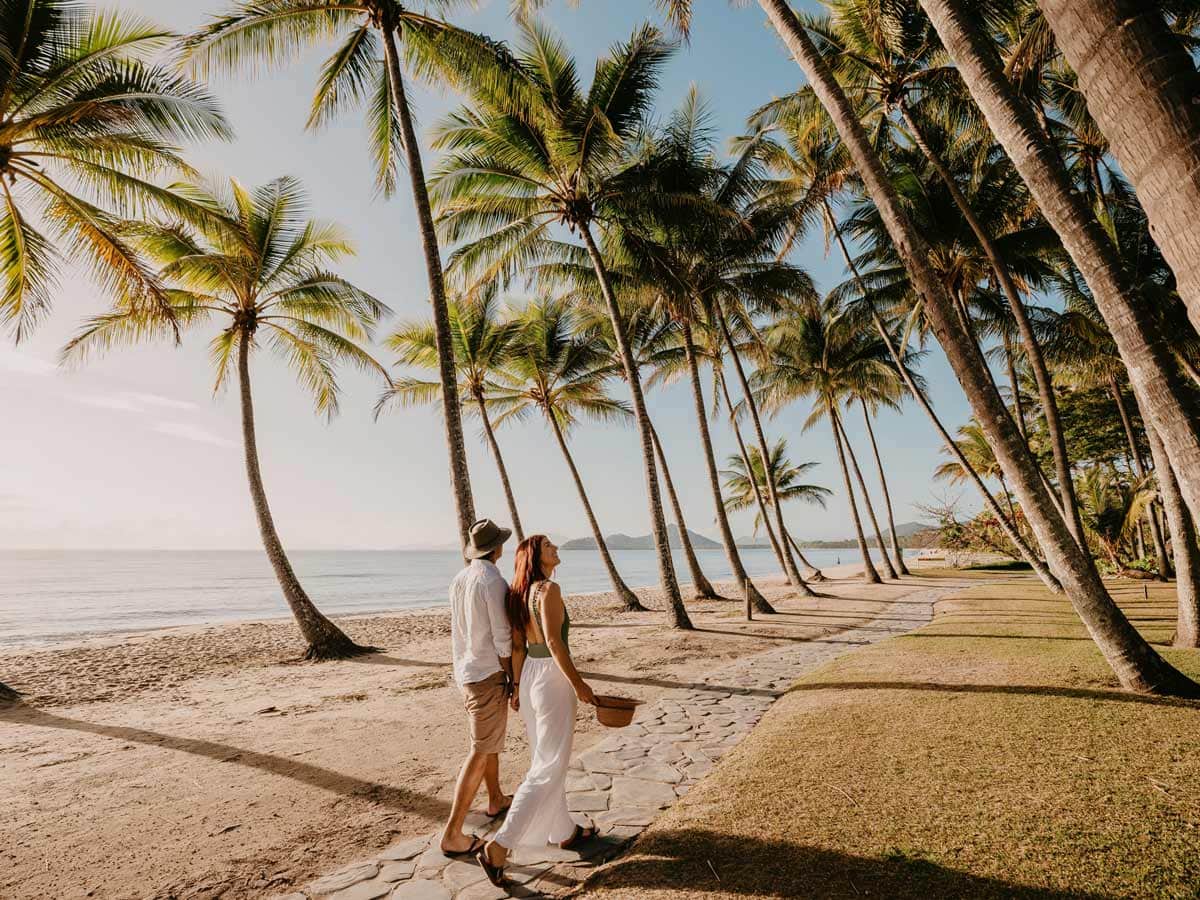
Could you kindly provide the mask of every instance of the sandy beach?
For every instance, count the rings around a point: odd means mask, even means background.
[[[357,660],[315,665],[291,663],[299,645],[289,620],[177,629],[83,641],[57,648],[0,654],[0,672],[29,697],[29,705],[0,714],[0,794],[9,799],[0,810],[0,829],[13,836],[0,851],[0,897],[233,898],[275,895],[365,853],[435,826],[447,812],[453,777],[465,746],[461,702],[450,678],[446,612],[429,610],[339,621],[354,637],[386,652]],[[760,583],[781,614],[746,624],[738,602],[691,603],[696,632],[668,632],[661,612],[623,613],[607,593],[572,598],[573,648],[582,671],[600,689],[650,700],[688,687],[689,681],[715,664],[789,641],[810,640],[868,620],[883,602],[915,588],[912,583],[867,587],[845,565],[820,587],[828,598],[801,601],[779,580]],[[523,730],[513,719],[501,770],[506,789],[513,790],[528,763]],[[581,710],[576,742],[582,750],[603,733],[588,710]],[[643,602],[657,607],[655,591],[642,590]]]

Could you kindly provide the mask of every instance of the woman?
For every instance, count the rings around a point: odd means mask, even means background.
[[[507,610],[512,629],[514,689],[510,703],[524,718],[531,749],[531,767],[513,798],[504,826],[475,856],[493,884],[502,885],[508,853],[517,846],[555,843],[567,850],[598,833],[595,827],[577,825],[568,812],[565,787],[572,747],[577,701],[594,705],[595,696],[572,662],[568,643],[569,619],[560,588],[550,577],[560,562],[557,546],[546,535],[534,535],[521,542],[516,551],[513,580],[507,596]]]

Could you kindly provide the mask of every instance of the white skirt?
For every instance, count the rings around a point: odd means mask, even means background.
[[[515,795],[504,824],[495,837],[496,842],[510,850],[520,846],[542,846],[567,840],[574,832],[576,823],[568,813],[565,786],[572,750],[577,700],[570,682],[552,658],[526,658],[520,677],[520,712],[526,727],[531,750],[531,766]]]

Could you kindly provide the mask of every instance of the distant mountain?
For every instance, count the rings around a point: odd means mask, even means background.
[[[610,550],[653,549],[653,544],[651,535],[636,537],[620,533],[605,536],[605,542]],[[596,550],[596,542],[591,536],[567,541],[561,545],[560,550]],[[720,549],[720,544],[689,529],[688,534],[695,549]],[[668,530],[670,546],[676,549],[682,548],[678,526],[670,523]]]

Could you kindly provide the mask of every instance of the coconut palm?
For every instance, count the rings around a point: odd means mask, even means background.
[[[570,430],[582,418],[608,423],[629,419],[629,407],[607,395],[606,384],[613,375],[610,355],[604,345],[583,329],[566,299],[542,298],[532,302],[514,321],[518,331],[507,366],[497,376],[492,403],[499,412],[496,426],[537,413],[543,416],[568,466],[596,544],[616,594],[628,610],[646,609],[621,577],[612,558],[567,441]]]
[[[976,422],[972,421],[958,429],[958,437],[955,442],[958,453],[954,454],[955,459],[940,464],[934,471],[934,478],[955,483],[963,483],[970,477],[962,461],[982,477],[997,479],[1001,486],[1001,492],[1007,505],[1010,519],[1016,521],[1016,516],[1011,494],[1008,489],[1003,469],[999,464],[983,430]],[[949,452],[943,448],[943,453]]]
[[[494,386],[493,379],[509,360],[518,331],[516,322],[501,320],[498,313],[499,302],[493,286],[449,306],[448,310],[460,397],[468,410],[480,416],[486,441],[497,467],[512,522],[518,541],[524,541],[524,533],[508,472],[488,412],[488,396]],[[440,369],[435,327],[429,320],[404,323],[385,340],[385,345],[399,354],[399,364],[434,370]],[[381,397],[376,409],[376,415],[387,405],[441,404],[441,383],[406,377],[394,379]]]
[[[868,287],[847,246],[845,235],[832,207],[847,193],[852,183],[852,168],[844,146],[836,137],[831,138],[801,127],[800,123],[789,116],[782,118],[772,126],[785,132],[785,143],[778,143],[768,133],[760,132],[745,139],[760,142],[764,160],[776,177],[770,188],[779,201],[790,202],[795,208],[799,222],[810,216],[823,224],[828,245],[836,244],[861,298],[863,310],[883,342],[910,395],[916,400],[951,454],[957,455],[957,446],[930,402],[917,375],[900,359],[905,352],[882,317],[877,291]],[[1002,510],[984,482],[965,459],[959,458],[959,462],[1005,534],[1050,590],[1060,594],[1061,585]]]
[[[986,212],[1004,209],[987,196],[968,197],[968,191],[980,184],[960,183],[970,167],[955,167],[945,151],[947,142],[926,113],[926,107],[952,106],[952,128],[963,129],[963,106],[971,119],[978,120],[978,113],[960,101],[961,87],[951,68],[945,65],[936,34],[916,3],[875,0],[829,0],[830,16],[808,18],[804,24],[852,100],[861,97],[867,117],[879,117],[878,128],[903,128],[899,140],[910,140],[937,174],[980,249],[1014,321],[1038,387],[1059,482],[1062,508],[1077,540],[1081,530],[1067,455],[1051,380],[1032,321],[1025,308],[1021,290],[998,241],[1002,227],[984,221]],[[987,177],[979,182],[984,185],[1003,180]],[[935,117],[945,117],[942,109],[936,109]]]
[[[208,325],[219,329],[209,344],[217,392],[234,377],[238,382],[247,477],[262,541],[285,598],[307,645],[305,658],[313,660],[347,657],[372,650],[358,645],[318,611],[297,578],[277,532],[267,498],[260,466],[251,387],[251,357],[264,346],[283,359],[313,396],[316,412],[331,416],[337,410],[339,390],[334,365],[344,362],[387,379],[385,370],[360,346],[388,307],[329,268],[354,252],[340,227],[309,217],[303,188],[294,178],[282,177],[250,190],[234,180],[225,185],[190,184],[175,188],[200,212],[177,224],[128,227],[141,250],[161,264],[160,274],[175,323],[184,331]],[[63,351],[66,359],[79,359],[111,348],[173,335],[171,325],[135,305],[125,305],[88,321]]]
[[[365,108],[369,143],[378,187],[387,196],[395,191],[401,166],[407,169],[416,212],[433,312],[444,425],[461,542],[465,546],[475,516],[461,418],[450,321],[439,247],[427,190],[422,157],[406,92],[402,52],[411,71],[457,85],[506,83],[502,75],[508,64],[503,48],[489,38],[462,29],[393,0],[245,0],[234,5],[181,43],[181,57],[193,70],[205,75],[212,71],[251,73],[292,62],[311,48],[336,41],[336,49],[322,66],[307,126],[320,129],[347,112]]]
[[[440,212],[440,224],[447,239],[465,243],[455,251],[452,265],[464,281],[513,278],[531,262],[557,250],[553,229],[563,227],[580,240],[593,267],[619,349],[639,432],[653,537],[669,619],[674,627],[690,628],[673,567],[657,474],[651,425],[646,410],[641,382],[606,261],[596,238],[644,205],[647,184],[635,150],[663,65],[672,49],[655,28],[644,25],[597,62],[591,85],[586,94],[579,85],[576,66],[562,41],[540,26],[523,21],[517,56],[525,80],[520,91],[479,90],[471,92],[472,105],[453,114],[438,127],[437,146],[446,152],[431,183],[431,193]]]
[[[812,398],[813,408],[805,424],[806,429],[823,420],[828,421],[841,467],[848,504],[864,564],[864,579],[869,583],[879,583],[881,579],[870,556],[851,480],[851,470],[841,423],[840,407],[857,389],[879,379],[893,377],[888,353],[878,338],[844,314],[833,301],[828,299],[795,310],[775,324],[766,334],[771,353],[771,365],[759,367],[753,379],[754,390],[761,404],[773,414],[796,400]],[[886,546],[878,534],[880,548],[886,560]]]
[[[649,370],[652,375],[660,359],[673,353],[678,341],[676,324],[653,308],[645,305],[635,305],[622,311],[628,332],[628,340],[640,372]],[[703,572],[689,533],[684,515],[657,428],[651,422],[651,432],[660,474],[676,521],[681,546],[691,575],[693,588],[698,599],[721,599]],[[618,347],[612,332],[612,324],[606,312],[595,306],[595,297],[589,296],[592,307],[585,312],[584,328],[591,330],[607,348],[612,358],[615,373],[624,376]],[[579,271],[580,277],[593,276],[586,281],[594,284],[594,272]]]
[[[1082,474],[1079,486],[1086,526],[1116,570],[1123,569],[1131,536],[1154,495],[1150,479],[1142,477],[1130,482],[1122,481],[1111,466],[1098,465],[1090,468]]]
[[[819,485],[806,483],[801,480],[819,463],[811,461],[793,463],[787,458],[787,439],[779,438],[772,447],[765,466],[762,455],[756,447],[749,450],[749,467],[742,455],[730,455],[727,459],[727,470],[722,470],[726,491],[725,507],[731,513],[756,506],[755,490],[764,491],[768,479],[767,468],[771,470],[772,479],[777,486],[782,502],[795,501],[825,507],[827,498],[833,494],[829,489]],[[764,522],[762,511],[757,510],[754,519],[754,534]]]
[[[990,38],[981,31],[973,13],[956,0],[920,0],[997,138],[1030,188],[1031,193],[1082,274],[1128,368],[1134,393],[1164,444],[1193,518],[1200,509],[1200,412],[1186,387],[1151,306],[1137,301],[1138,293],[1123,273],[1112,246],[1092,213],[1074,192],[1055,149],[1047,143],[1037,121],[1006,78]],[[1173,682],[1176,677],[1166,672],[1164,678]],[[1158,663],[1149,658],[1148,666],[1158,667]],[[1112,648],[1105,656],[1113,661]]]
[[[182,202],[153,181],[160,173],[189,171],[172,144],[193,139],[230,136],[230,128],[205,90],[149,60],[172,39],[171,33],[126,13],[101,13],[69,0],[25,0],[0,7],[0,283],[0,322],[8,326],[15,341],[21,341],[50,309],[64,258],[88,267],[94,283],[126,305],[169,313],[169,304],[150,267],[137,254],[119,228],[123,217]]]
[[[1195,137],[1200,130],[1200,113],[1194,101],[1195,64],[1184,44],[1171,32],[1157,3],[1132,4],[1111,0],[1039,0],[1040,7],[1067,62],[1078,75],[1080,90],[1099,128],[1110,141],[1112,152],[1134,185],[1154,230],[1155,238],[1178,279],[1179,290],[1194,325],[1200,331],[1200,252],[1191,237],[1200,213],[1200,187],[1193,176],[1200,163]]]

